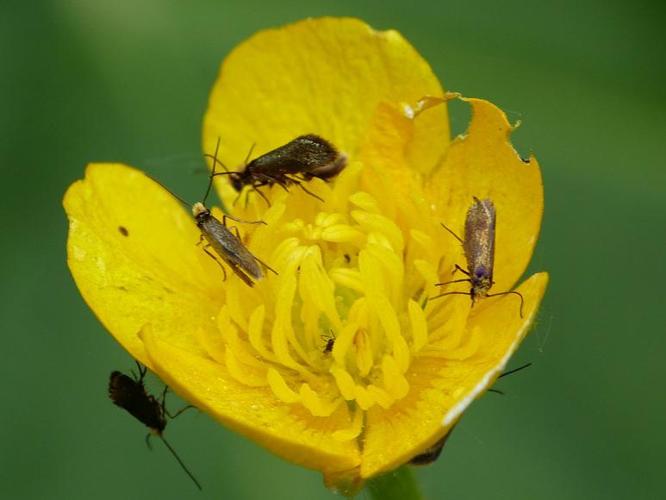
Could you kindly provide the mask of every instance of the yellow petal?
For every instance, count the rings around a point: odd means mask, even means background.
[[[353,425],[354,418],[345,405],[340,405],[334,413],[327,417],[315,417],[305,408],[299,404],[286,404],[276,398],[269,388],[248,386],[239,383],[227,372],[225,366],[214,362],[210,358],[186,351],[160,339],[156,329],[144,329],[142,337],[152,366],[157,375],[178,394],[231,429],[252,439],[285,459],[307,467],[320,470],[327,474],[337,474],[356,468],[360,461],[358,448],[355,441],[341,441],[333,437],[336,432],[348,429]]]
[[[430,181],[426,182],[431,199],[442,222],[462,237],[464,232],[465,215],[475,196],[480,199],[491,198],[495,205],[497,217],[494,276],[495,284],[491,293],[508,290],[517,282],[528,264],[538,237],[543,211],[543,191],[541,173],[536,159],[532,157],[527,163],[523,161],[511,145],[509,138],[512,128],[503,112],[491,103],[478,99],[466,99],[472,107],[472,120],[465,136],[458,137],[451,144],[442,165],[432,173]],[[445,234],[452,243],[458,244],[451,235]],[[464,260],[458,264],[466,268]]]
[[[84,180],[77,181],[68,190],[63,201],[70,223],[67,247],[69,267],[82,296],[104,325],[132,356],[145,363],[146,356],[137,332],[147,323],[152,323],[159,335],[184,348],[197,351],[201,349],[197,340],[201,328],[217,329],[212,319],[220,306],[214,302],[223,298],[223,276],[217,264],[197,247],[199,232],[191,216],[168,192],[138,170],[119,164],[93,164],[88,166]]]
[[[416,114],[405,114],[403,109],[395,103],[381,102],[376,108],[366,135],[360,149],[359,156],[365,167],[362,172],[362,186],[376,203],[379,213],[393,221],[405,231],[417,230],[427,235],[433,232],[432,218],[424,215],[430,215],[432,209],[431,203],[425,199],[423,187],[424,175],[434,169],[444,156],[449,145],[447,135],[436,127],[424,128],[424,123],[429,123],[438,107]],[[443,240],[445,244],[450,242]]]
[[[217,139],[221,138],[221,158],[229,168],[235,171],[242,163],[254,143],[253,158],[288,142],[301,134],[312,133],[321,135],[353,158],[365,134],[378,102],[415,103],[424,95],[442,95],[442,89],[428,64],[397,31],[375,31],[360,20],[349,18],[323,18],[304,20],[284,27],[260,32],[238,46],[225,60],[211,94],[203,128],[204,151],[213,153]],[[448,123],[445,106],[440,106],[426,112],[420,126],[430,131],[428,137],[443,138],[443,148],[448,140]],[[226,181],[222,181],[227,195],[231,194]]]
[[[367,415],[361,475],[365,478],[393,469],[434,444],[449,431],[469,404],[494,382],[526,334],[534,319],[549,278],[545,272],[534,275],[519,288],[525,299],[524,318],[520,317],[517,304],[508,296],[486,299],[492,301],[482,310],[478,311],[468,325],[467,335],[472,329],[483,338],[477,345],[477,351],[464,360],[445,360],[424,355],[415,360],[407,374],[410,385],[409,394],[387,410],[376,407],[370,408]]]

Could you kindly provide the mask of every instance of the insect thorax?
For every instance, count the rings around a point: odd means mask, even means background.
[[[472,283],[471,294],[473,300],[476,297],[483,297],[487,295],[493,283],[492,276],[484,266],[480,266],[472,270],[471,277],[471,285]]]
[[[240,192],[243,188],[247,181],[245,180],[250,176],[246,173],[246,169],[244,171],[233,174],[229,176],[230,180],[232,186],[235,191]]]
[[[198,226],[200,227],[211,215],[210,210],[205,207],[202,202],[196,202],[192,207],[192,213],[195,219]]]

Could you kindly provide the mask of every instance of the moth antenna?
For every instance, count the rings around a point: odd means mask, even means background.
[[[237,172],[225,171],[227,172],[216,172],[215,174],[211,174],[211,176],[215,176],[230,175],[234,175],[239,173]],[[212,159],[212,156],[208,156],[211,157]]]
[[[452,230],[442,223],[440,223],[442,227],[446,230],[457,239],[460,243],[464,245],[464,241],[454,232]]]
[[[166,446],[178,462],[182,468],[195,484],[199,490],[203,490],[200,484],[194,476],[189,470],[173,448],[163,436],[161,436],[161,439]]]
[[[209,178],[209,183],[204,197],[202,203],[205,205],[207,198],[210,193],[213,182],[213,180],[215,173],[216,166],[218,162],[217,157],[219,150],[220,141],[220,137],[218,137],[217,141],[214,155],[213,160],[213,165],[212,172]]]
[[[533,363],[529,362],[517,368],[516,368],[503,373],[498,377],[498,379],[515,373],[527,368],[531,366],[532,364]]]
[[[516,291],[505,291],[507,292],[503,292],[491,294],[487,294],[486,297],[501,296],[501,295],[514,294],[519,296],[521,301],[520,308],[520,317],[522,318],[524,317],[523,313],[524,299],[521,293]]]
[[[222,161],[218,159],[217,158],[217,161],[215,156],[210,154],[204,154],[204,158],[208,158],[215,161],[216,159],[216,163],[222,166],[227,174],[236,174],[239,172],[236,172],[230,171]],[[224,175],[223,173],[219,172],[218,172],[214,175]]]
[[[171,195],[185,206],[189,208],[191,204],[187,202],[182,198],[173,192],[163,184],[159,181],[150,175],[144,172],[144,176],[145,175],[160,186]]]
[[[256,145],[256,143],[253,143],[248,152],[244,160],[244,165],[246,166],[248,163],[248,161],[251,156],[254,149]]]
[[[503,377],[513,374],[531,366],[533,364],[530,362],[511,370],[505,372],[498,376],[498,380]],[[491,389],[488,389],[488,391],[502,395],[506,395],[503,391],[496,389]]]

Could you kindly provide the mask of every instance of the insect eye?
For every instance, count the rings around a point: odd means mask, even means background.
[[[484,267],[481,267],[477,269],[476,268],[475,273],[474,272],[476,278],[482,278],[486,275],[486,271]]]

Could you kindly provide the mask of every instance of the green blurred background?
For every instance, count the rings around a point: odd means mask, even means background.
[[[60,204],[64,191],[90,161],[119,160],[154,172],[190,200],[201,195],[201,178],[190,173],[199,163],[200,128],[208,94],[222,58],[240,41],[257,31],[309,16],[350,15],[361,17],[378,29],[399,29],[430,62],[448,89],[491,99],[523,124],[513,138],[521,153],[534,152],[542,163],[546,194],[545,223],[531,269],[550,271],[552,279],[537,326],[512,363],[533,361],[534,367],[497,384],[507,396],[488,395],[475,403],[457,428],[438,463],[416,471],[430,499],[552,499],[665,498],[666,435],[664,294],[666,226],[665,120],[666,111],[664,31],[666,16],[661,2],[573,0],[555,2],[479,1],[475,2],[241,1],[226,2],[92,1],[17,2],[2,0],[0,7],[0,145],[2,225],[0,300],[2,384],[0,491],[1,498],[242,498],[301,499],[334,498],[322,485],[319,474],[288,464],[197,413],[186,413],[168,429],[169,438],[205,486],[200,495],[158,442],[151,453],[144,445],[142,426],[108,402],[105,387],[110,370],[132,368],[132,361],[102,328],[79,296],[65,263],[66,219]],[[464,131],[466,114],[454,109],[453,130]]]

